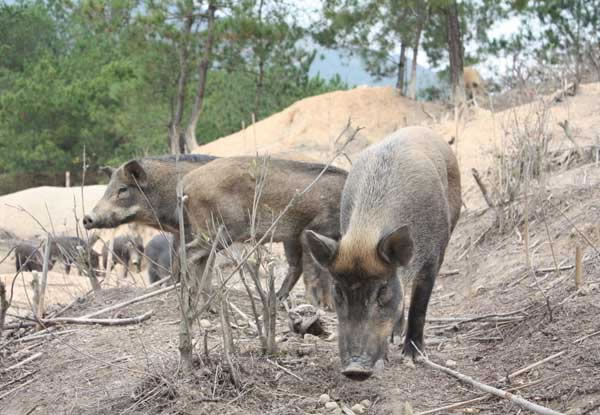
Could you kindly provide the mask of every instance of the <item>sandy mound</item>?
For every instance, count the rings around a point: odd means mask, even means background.
[[[548,118],[546,134],[552,134],[552,148],[572,146],[557,123],[568,119],[572,134],[579,145],[589,145],[600,138],[597,132],[600,128],[600,83],[581,85],[577,95],[552,105],[535,102],[495,113],[481,108],[467,109],[457,124],[451,112],[445,112],[440,105],[417,102],[398,96],[392,87],[376,88],[363,87],[347,91],[339,91],[308,98],[297,102],[288,108],[241,131],[200,147],[196,152],[224,156],[228,156],[271,153],[280,157],[311,161],[327,161],[333,153],[333,143],[351,117],[353,127],[365,127],[360,131],[358,139],[345,151],[351,160],[359,151],[399,128],[410,125],[426,125],[442,134],[447,139],[458,137],[454,146],[460,165],[463,178],[463,190],[465,202],[469,208],[482,207],[485,203],[472,177],[471,170],[476,167],[483,175],[493,164],[493,155],[501,148],[510,144],[510,136],[517,128],[532,135],[541,116]],[[335,163],[348,168],[349,163],[341,159]]]
[[[359,149],[382,138],[391,132],[404,126],[426,123],[431,118],[425,113],[436,114],[442,109],[439,105],[431,103],[418,103],[398,95],[393,87],[361,87],[346,91],[337,91],[300,100],[286,109],[263,120],[243,130],[200,147],[197,152],[222,156],[245,155],[260,153],[269,153],[287,157],[311,160],[326,158],[331,151],[333,143],[343,129],[350,117],[353,127],[364,127],[360,134],[360,144],[354,150]]]
[[[0,228],[11,231],[20,238],[32,238],[43,233],[48,230],[56,234],[76,235],[76,216],[80,221],[84,214],[82,209],[90,210],[103,195],[105,186],[101,185],[83,187],[83,202],[82,198],[82,191],[80,187],[67,188],[46,186],[28,189],[0,197]]]

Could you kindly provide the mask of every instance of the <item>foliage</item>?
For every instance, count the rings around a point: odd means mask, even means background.
[[[63,174],[65,170],[81,170],[84,148],[89,167],[105,164],[114,165],[135,156],[168,152],[168,124],[171,117],[179,70],[178,54],[184,39],[189,48],[190,58],[185,69],[190,73],[184,119],[188,118],[196,86],[196,69],[202,52],[204,35],[201,19],[196,22],[187,38],[182,39],[181,19],[173,17],[191,3],[168,0],[22,0],[15,2],[0,1],[0,174],[39,175],[41,184],[46,183],[43,178]],[[265,0],[265,10],[258,16],[259,1],[246,0],[239,2],[220,2],[214,58],[207,79],[206,96],[196,131],[200,140],[206,142],[236,131],[251,122],[251,115],[258,107],[257,118],[265,118],[304,97],[346,87],[339,80],[327,81],[307,76],[315,51],[299,46],[306,32],[287,16],[292,10],[279,0]],[[260,101],[257,107],[258,80],[259,72],[261,76]]]

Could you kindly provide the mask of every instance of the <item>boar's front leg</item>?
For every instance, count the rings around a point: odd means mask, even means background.
[[[426,263],[418,273],[413,282],[410,306],[408,316],[408,325],[404,343],[403,354],[408,357],[410,357],[414,360],[420,354],[416,349],[424,352],[424,345],[423,334],[428,303],[432,292],[438,268],[437,264],[430,264]]]
[[[302,272],[302,246],[299,239],[292,241],[288,241],[284,242],[284,249],[289,268],[285,278],[280,288],[277,293],[277,298],[280,302],[285,299],[296,284]]]

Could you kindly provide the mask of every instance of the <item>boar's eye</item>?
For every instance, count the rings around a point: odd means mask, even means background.
[[[125,196],[128,190],[128,188],[127,186],[123,186],[118,189],[117,194],[118,197],[122,197]]]
[[[377,298],[378,306],[383,307],[391,300],[393,295],[392,290],[388,288],[387,284],[382,286],[379,290]]]

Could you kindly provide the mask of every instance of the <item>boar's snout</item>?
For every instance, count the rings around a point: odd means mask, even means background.
[[[353,358],[347,366],[342,370],[342,374],[354,381],[363,381],[369,378],[373,374],[373,370],[365,365],[357,358]]]
[[[97,219],[93,213],[89,214],[84,216],[83,221],[82,219],[83,226],[87,229],[91,229],[97,226]]]

